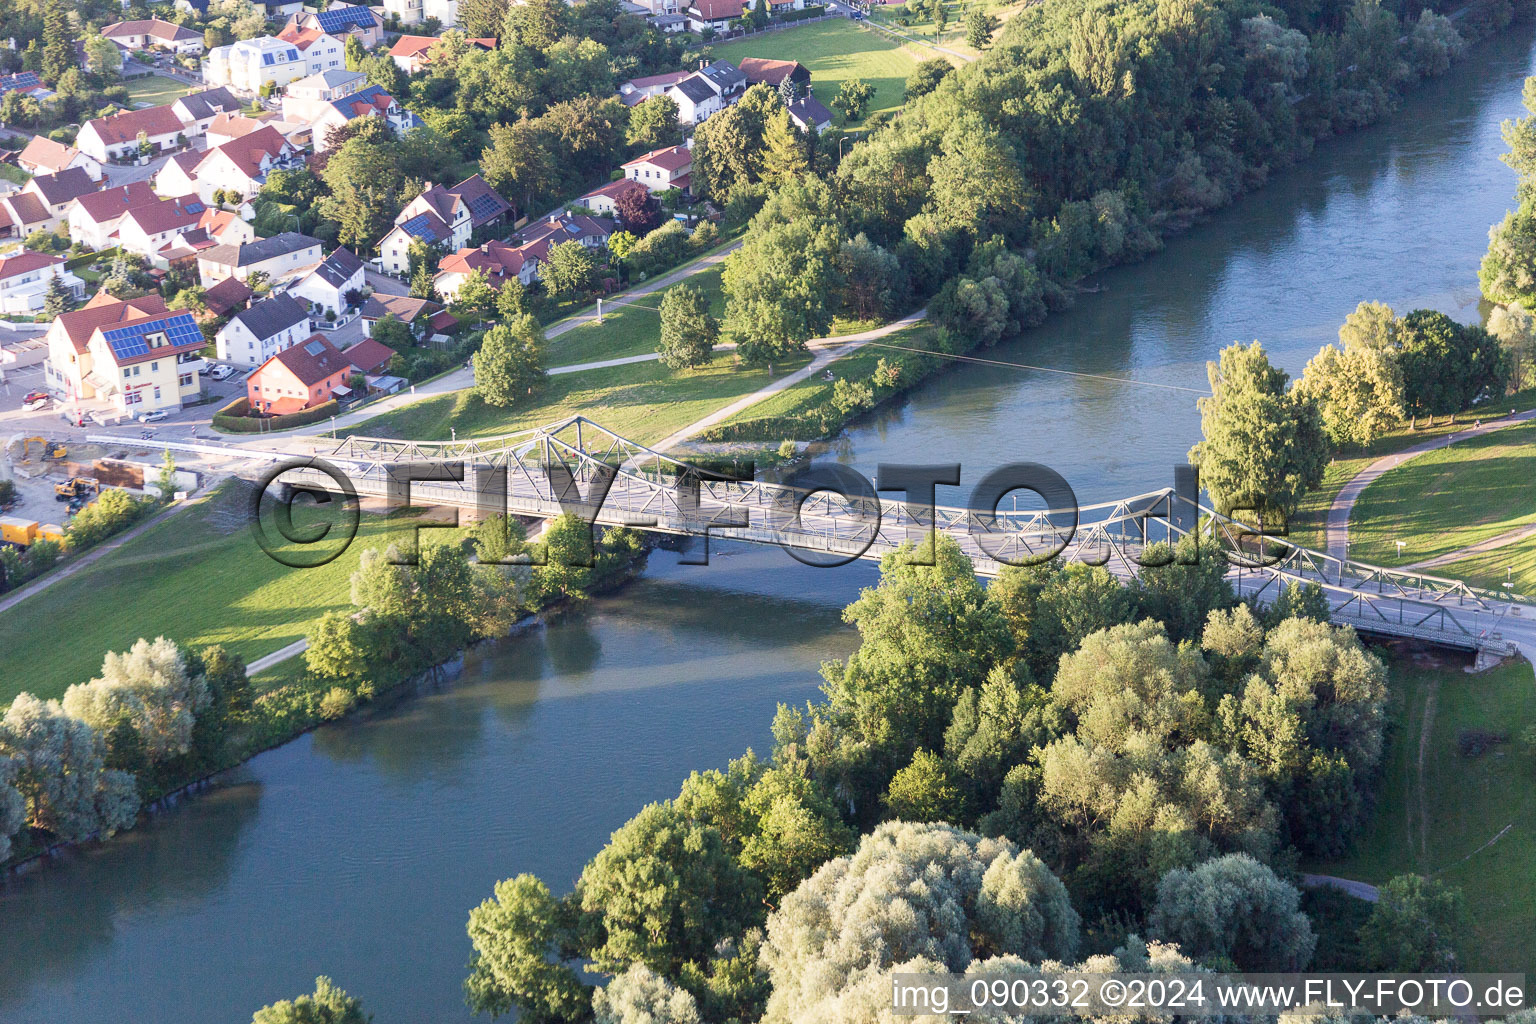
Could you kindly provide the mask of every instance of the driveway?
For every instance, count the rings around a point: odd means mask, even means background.
[[[382,273],[370,267],[365,267],[365,282],[376,292],[388,295],[404,296],[409,294],[409,288],[407,284],[391,276]]]

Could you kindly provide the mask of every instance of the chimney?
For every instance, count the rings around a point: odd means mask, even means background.
[[[702,70],[708,67],[708,62],[701,58],[699,61],[699,69]]]

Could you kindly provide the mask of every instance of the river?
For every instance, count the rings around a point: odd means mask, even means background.
[[[7,1024],[242,1024],[259,1005],[308,990],[322,972],[362,999],[381,1024],[469,1021],[462,999],[467,913],[503,877],[530,870],[563,892],[607,835],[647,801],[671,796],[690,769],[721,765],[749,745],[765,748],[774,704],[815,698],[818,662],[847,653],[855,639],[837,612],[875,577],[871,565],[811,570],[774,551],[717,545],[710,567],[683,566],[661,551],[638,582],[498,645],[471,652],[460,679],[315,732],[248,762],[221,786],[100,847],[73,853],[0,889],[0,1022]],[[1260,338],[1280,364],[1296,374],[1361,298],[1477,316],[1476,270],[1490,226],[1511,203],[1515,176],[1500,163],[1499,120],[1519,115],[1521,80],[1534,71],[1530,29],[1482,45],[1451,76],[1420,91],[1385,125],[1335,141],[1141,264],[1101,274],[1099,292],[988,358],[1141,381],[1136,384],[993,366],[962,366],[851,431],[834,446],[838,457],[871,472],[877,462],[962,461],[965,485],[1005,460],[1040,460],[1061,472],[1086,502],[1162,487],[1199,432],[1192,392],[1144,385],[1203,388],[1205,361],[1231,340]]]

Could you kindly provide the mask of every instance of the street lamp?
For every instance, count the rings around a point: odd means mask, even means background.
[[[844,135],[839,141],[839,164],[843,158],[843,143],[850,140],[851,136]]]

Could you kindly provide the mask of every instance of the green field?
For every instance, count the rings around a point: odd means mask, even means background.
[[[605,304],[603,324],[588,323],[557,336],[549,342],[547,363],[551,366],[569,365],[655,352],[659,349],[660,321],[657,311],[668,288],[625,301],[625,305]],[[685,283],[701,288],[709,299],[711,315],[723,316],[724,301],[721,283],[721,267],[716,266],[692,276]]]
[[[1386,565],[1401,565],[1439,556],[1536,521],[1536,489],[1531,482],[1536,463],[1536,423],[1528,423],[1460,441],[1444,449],[1421,454],[1380,477],[1361,494],[1353,512],[1350,530],[1352,555],[1361,560]],[[1406,542],[1400,556],[1394,542]]]
[[[844,80],[862,79],[876,88],[867,114],[899,108],[904,101],[906,80],[920,58],[889,38],[840,18],[835,18],[805,26],[773,32],[754,38],[713,46],[713,57],[735,63],[746,57],[795,60],[806,66],[812,74],[812,88],[816,97],[829,107]]]
[[[433,397],[366,421],[344,434],[431,440],[494,436],[552,423],[579,413],[632,440],[649,444],[774,380],[764,369],[750,369],[737,365],[733,353],[719,353],[708,366],[688,371],[672,371],[659,362],[631,364],[550,377],[533,404],[505,409],[486,405],[469,389]],[[792,362],[774,365],[776,378],[808,362],[803,356]]]
[[[182,82],[158,74],[135,79],[125,82],[131,105],[144,104],[155,106],[168,104],[190,92],[190,88]]]
[[[31,176],[18,167],[8,164],[0,163],[0,178],[18,184],[25,184],[30,180]]]
[[[1436,667],[1399,659],[1391,665],[1390,728],[1379,801],[1353,855],[1336,862],[1307,866],[1307,870],[1379,884],[1400,873],[1419,872],[1461,887],[1467,900],[1472,939],[1462,951],[1468,970],[1536,972],[1536,952],[1528,938],[1536,932],[1536,811],[1531,781],[1536,774],[1536,757],[1517,742],[1522,730],[1536,724],[1532,667],[1521,661],[1478,675],[1467,675],[1458,666]],[[1468,729],[1488,730],[1511,738],[1476,758],[1461,756],[1457,738]]]
[[[364,516],[356,539],[343,555],[320,569],[291,569],[269,558],[251,537],[246,516],[246,489],[231,482],[198,506],[164,521],[70,577],[5,612],[5,643],[0,645],[0,707],[24,690],[45,697],[59,697],[67,686],[98,674],[105,651],[124,649],[140,637],[164,635],[195,648],[220,642],[250,661],[302,638],[310,622],[325,612],[349,604],[349,579],[363,549],[383,546],[403,536],[408,519]]]

